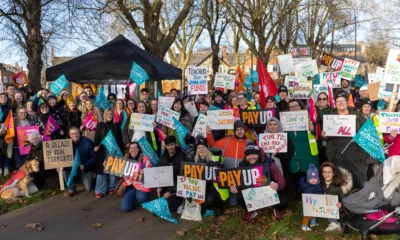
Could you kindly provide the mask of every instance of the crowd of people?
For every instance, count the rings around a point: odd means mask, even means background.
[[[21,155],[18,149],[17,137],[8,145],[4,138],[7,129],[3,124],[0,133],[0,176],[7,176],[25,162],[35,159],[41,163],[41,171],[33,176],[35,185],[40,189],[54,189],[59,187],[57,170],[45,170],[43,166],[43,153],[41,141],[45,125],[51,115],[60,128],[51,134],[51,140],[71,138],[74,152],[79,151],[81,164],[73,183],[67,186],[66,197],[76,195],[76,181],[81,180],[87,192],[94,189],[94,197],[101,198],[108,194],[115,194],[120,181],[124,189],[120,206],[123,213],[135,210],[135,204],[151,200],[151,193],[155,191],[158,197],[164,196],[167,201],[170,211],[182,213],[184,205],[183,198],[176,195],[177,176],[181,174],[181,162],[204,163],[222,168],[233,168],[260,165],[266,166],[270,171],[272,180],[269,186],[278,192],[280,204],[273,206],[275,220],[281,220],[289,202],[301,200],[301,193],[331,194],[340,196],[338,205],[341,209],[340,199],[347,195],[353,189],[360,189],[368,179],[372,177],[380,162],[372,158],[354,142],[349,144],[350,137],[328,137],[323,130],[317,138],[318,153],[311,151],[308,131],[288,131],[288,151],[284,153],[264,153],[257,143],[255,133],[283,133],[279,112],[292,111],[301,111],[309,109],[308,101],[297,99],[289,99],[287,87],[283,85],[277,88],[279,97],[270,96],[266,98],[266,109],[275,109],[275,115],[268,120],[266,126],[252,129],[240,120],[239,111],[249,109],[260,109],[260,94],[254,90],[250,99],[245,92],[225,91],[215,90],[209,94],[193,96],[173,89],[163,96],[175,97],[171,109],[180,114],[179,122],[191,133],[198,119],[190,114],[185,108],[185,104],[194,104],[199,113],[206,114],[211,105],[220,109],[234,109],[235,120],[233,130],[214,130],[208,127],[206,136],[192,137],[189,133],[184,139],[189,149],[182,149],[176,131],[154,121],[154,132],[136,130],[123,122],[129,121],[131,113],[158,115],[158,98],[149,98],[149,90],[145,88],[140,89],[140,100],[130,98],[118,99],[114,93],[109,93],[107,98],[112,108],[102,109],[94,105],[96,96],[90,86],[86,86],[77,99],[72,100],[67,91],[63,91],[57,97],[47,89],[40,90],[34,100],[26,100],[31,97],[26,92],[17,90],[13,85],[7,85],[4,93],[0,93],[0,103],[3,116],[0,123],[4,123],[9,111],[13,111],[15,121],[14,126],[39,126],[39,133],[29,134],[31,149],[28,155]],[[118,146],[126,158],[141,162],[144,169],[154,167],[148,156],[144,155],[138,142],[144,136],[160,159],[158,166],[173,166],[174,186],[154,189],[146,188],[142,182],[123,179],[103,173],[106,156],[106,147],[100,144],[110,129],[113,134]],[[328,93],[320,92],[316,100],[317,121],[309,126],[311,134],[317,134],[317,126],[323,129],[323,115],[356,115],[357,132],[368,119],[374,119],[379,113],[376,102],[369,101],[367,88],[351,89],[349,81],[343,79],[341,88],[335,89],[334,99],[336,108],[330,107]],[[223,215],[224,205],[239,205],[246,211],[242,219],[248,223],[258,215],[258,211],[248,211],[241,190],[232,185],[229,189],[220,189],[214,184],[208,183],[206,189],[206,198],[201,204],[201,214],[209,210],[214,210],[216,217]],[[400,138],[396,130],[382,136],[382,141],[392,145],[388,148],[388,156],[400,155]],[[90,113],[99,121],[95,130],[87,129],[83,123]],[[302,230],[307,231],[318,224],[316,219],[304,216]],[[328,231],[340,230],[340,225],[336,219],[329,219]],[[63,173],[65,182],[69,177],[72,168],[64,168]],[[350,92],[354,98],[355,107],[349,107],[348,101]],[[161,143],[158,129],[167,136]],[[395,110],[400,112],[400,103]]]

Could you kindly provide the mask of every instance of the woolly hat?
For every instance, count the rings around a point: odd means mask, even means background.
[[[242,129],[246,130],[246,126],[245,125],[241,120],[237,120],[234,124],[234,130],[235,132],[237,128],[244,128]]]
[[[60,95],[62,97],[64,94],[68,94],[69,95],[68,91],[62,91]]]
[[[284,92],[288,93],[288,90],[286,86],[283,85],[279,87],[278,92],[279,93]]]
[[[176,139],[175,136],[167,136],[164,141],[164,142],[166,145],[174,143],[176,143]]]
[[[260,155],[261,154],[260,149],[257,145],[251,142],[247,143],[247,144],[244,150],[245,157],[246,156],[250,154],[256,154]]]
[[[213,94],[213,99],[214,101],[216,96],[220,96],[223,97],[223,92],[219,90],[216,90]]]
[[[49,95],[47,98],[47,100],[53,99],[52,98],[57,100],[57,97],[54,95]]]
[[[276,98],[273,96],[268,96],[266,99],[267,103],[269,99],[270,100],[274,102],[276,102]]]
[[[372,102],[370,100],[361,98],[360,100],[359,98],[359,105],[361,109],[363,106],[363,105],[367,104],[371,106],[372,108]]]
[[[196,150],[199,145],[204,145],[202,146],[208,147],[208,144],[207,139],[202,136],[198,136],[197,138],[196,136]]]
[[[342,97],[346,99],[347,102],[348,99],[347,94],[343,93],[345,92],[342,92],[338,93],[335,97],[335,101],[340,97]]]
[[[310,179],[315,178],[318,180],[317,185],[320,181],[318,170],[315,166],[314,164],[310,164],[309,167],[309,169],[307,171],[307,181],[308,183]]]
[[[368,89],[367,85],[363,85],[363,87],[362,85],[359,91],[361,92],[362,91],[368,91]]]

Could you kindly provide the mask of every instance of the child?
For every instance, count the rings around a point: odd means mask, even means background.
[[[298,187],[301,193],[314,194],[322,194],[323,192],[322,185],[321,187],[318,170],[315,166],[314,164],[310,164],[308,169],[307,172],[307,177],[302,177],[299,182]],[[311,227],[318,226],[315,218],[307,217],[309,216],[305,216],[303,217],[302,230],[304,231],[308,231],[312,230]],[[311,219],[310,228],[308,225]]]
[[[334,195],[338,195],[339,201],[336,206],[341,209],[342,203],[341,205],[342,198],[346,196],[351,190],[353,185],[353,181],[350,172],[340,167],[337,169],[334,164],[329,162],[325,162],[320,165],[322,185],[325,194]],[[329,225],[326,229],[326,232],[330,231],[341,230],[340,224],[337,219],[328,219]]]

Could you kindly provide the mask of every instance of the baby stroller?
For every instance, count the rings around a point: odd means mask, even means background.
[[[345,218],[345,224],[343,230],[343,234],[347,234],[352,230],[359,231],[361,235],[361,239],[368,239],[369,234],[381,235],[400,234],[400,221],[397,217],[400,213],[400,156],[394,156],[385,160],[378,170],[375,177],[371,178],[360,191],[355,192],[343,199],[343,204],[349,212]]]

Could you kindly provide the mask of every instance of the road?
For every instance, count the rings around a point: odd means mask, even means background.
[[[190,227],[190,222],[185,220],[181,220],[180,217],[174,214],[180,224],[174,224],[161,219],[155,216],[140,206],[137,205],[134,211],[127,213],[121,212],[119,206],[121,200],[112,195],[106,196],[101,199],[96,199],[93,192],[82,192],[71,198],[66,198],[61,194],[54,196],[39,203],[31,205],[4,215],[0,216],[0,226],[6,225],[6,228],[0,228],[0,240],[13,239],[27,239],[32,240],[39,239],[43,240],[50,239],[62,240],[67,239],[75,240],[86,239],[161,239],[176,239],[178,236],[175,231]],[[44,226],[44,230],[40,232],[24,227],[28,223],[40,223]],[[100,223],[103,225],[96,229],[91,226],[95,223]],[[140,218],[144,218],[144,222],[136,222]]]

